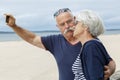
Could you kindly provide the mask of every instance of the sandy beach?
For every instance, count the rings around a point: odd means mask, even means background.
[[[0,42],[0,80],[58,80],[58,72],[56,63],[54,58],[50,53],[50,52],[44,50],[31,45],[28,43],[24,41],[6,41],[4,42]],[[116,35],[102,35],[99,37],[103,43],[109,53],[114,60],[115,60],[116,64],[116,71],[119,70],[120,70],[120,58],[119,60],[120,54],[120,38],[120,34]]]

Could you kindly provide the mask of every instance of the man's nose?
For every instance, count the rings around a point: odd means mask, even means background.
[[[67,23],[65,23],[65,27],[68,28],[69,28],[69,24]]]

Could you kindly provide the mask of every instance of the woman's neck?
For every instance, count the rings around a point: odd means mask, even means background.
[[[91,35],[92,34],[86,34],[88,35],[84,35],[79,38],[79,40],[83,46],[87,41],[94,39]]]

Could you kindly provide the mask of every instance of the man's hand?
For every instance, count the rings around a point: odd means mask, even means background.
[[[106,80],[110,77],[111,73],[109,67],[108,66],[104,66],[104,80]]]
[[[17,24],[15,24],[15,19],[12,15],[8,14],[4,14],[6,17],[6,22],[8,26],[13,27]]]
[[[116,66],[115,62],[112,60],[111,60],[107,66],[104,66],[104,80],[106,80],[115,72]]]

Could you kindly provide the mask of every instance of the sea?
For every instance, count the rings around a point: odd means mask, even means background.
[[[6,32],[0,31],[0,42],[9,41],[21,41],[22,40],[16,33],[12,32]],[[51,35],[62,34],[58,31],[31,31],[37,35],[42,36],[46,36]],[[110,30],[106,30],[104,34],[105,35],[111,35],[120,34],[120,29],[108,29]]]

